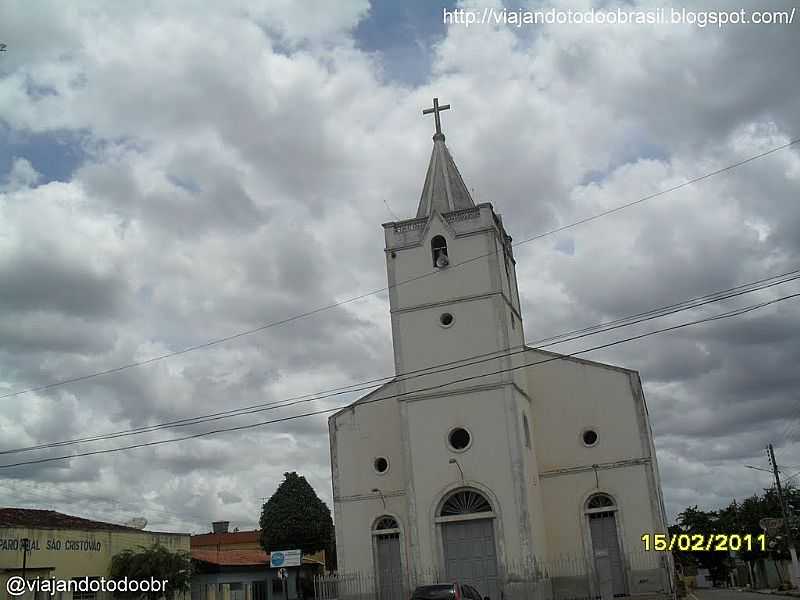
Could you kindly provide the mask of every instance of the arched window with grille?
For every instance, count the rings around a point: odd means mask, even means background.
[[[440,516],[444,517],[487,512],[492,512],[492,508],[489,502],[481,493],[474,490],[460,490],[450,494],[442,505],[440,512]]]
[[[373,534],[379,535],[399,533],[399,526],[396,519],[388,514],[377,518],[373,527]]]
[[[613,510],[615,509],[616,505],[613,499],[606,494],[599,493],[593,495],[588,499],[586,504],[587,512],[603,508]]]

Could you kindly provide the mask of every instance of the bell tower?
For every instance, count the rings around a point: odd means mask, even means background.
[[[460,535],[478,535],[486,555],[473,559],[491,564],[533,555],[535,516],[541,513],[534,453],[527,421],[532,412],[525,371],[524,337],[511,239],[490,203],[475,204],[448,148],[441,127],[440,112],[451,108],[434,100],[433,107],[422,112],[436,117],[432,151],[415,218],[384,224],[395,369],[394,389],[398,399],[409,527],[408,532],[409,556],[428,564],[438,564],[440,547],[445,565],[453,563]],[[439,504],[448,493],[463,493],[483,498],[495,514],[505,513],[504,523],[487,516],[480,532],[466,532],[477,524],[452,523]],[[505,545],[494,544],[503,538]]]
[[[388,280],[396,373],[402,378],[404,374],[459,361],[472,362],[495,355],[499,357],[521,347],[524,340],[511,238],[505,231],[502,220],[490,203],[475,204],[446,144],[441,128],[440,112],[449,109],[450,105],[440,105],[435,97],[432,108],[424,110],[422,114],[434,114],[436,127],[431,155],[415,218],[384,224]],[[405,389],[424,388],[457,378],[502,368],[507,361],[499,358],[446,372],[441,376],[431,375],[410,380]]]

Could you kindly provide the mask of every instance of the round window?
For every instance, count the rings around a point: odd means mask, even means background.
[[[466,429],[459,427],[451,430],[448,436],[448,442],[451,448],[455,450],[460,451],[467,449],[471,442],[471,435]]]
[[[374,461],[373,465],[376,472],[380,474],[384,473],[388,470],[389,466],[388,460],[384,457],[377,457]]]
[[[583,431],[582,436],[582,440],[585,446],[593,446],[597,443],[598,439],[598,435],[596,431],[592,429],[588,429]]]
[[[449,327],[454,323],[454,317],[450,312],[446,312],[441,314],[439,319],[441,327]]]

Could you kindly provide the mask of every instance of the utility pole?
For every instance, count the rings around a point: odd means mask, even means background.
[[[25,582],[26,580],[26,570],[27,556],[29,545],[30,540],[27,538],[23,538],[19,541],[21,541],[23,552],[22,573],[22,577]]]
[[[767,448],[770,462],[773,470],[778,498],[782,514],[784,525],[786,531],[789,550],[791,558],[791,572],[792,583],[794,587],[800,587],[800,569],[798,562],[794,540],[789,520],[789,515],[787,510],[780,479],[777,463],[775,458],[773,445],[770,443]]]

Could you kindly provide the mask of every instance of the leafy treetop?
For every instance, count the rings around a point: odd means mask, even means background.
[[[300,548],[304,554],[311,554],[323,550],[330,550],[333,533],[333,524],[329,508],[317,495],[305,478],[295,472],[286,472],[283,481],[269,500],[263,505],[260,519],[261,537],[261,544],[266,552]]]
[[[761,544],[756,542],[757,537],[764,533],[759,524],[762,518],[781,516],[781,509],[775,488],[765,489],[763,496],[755,495],[740,502],[733,501],[727,507],[717,510],[705,511],[695,506],[687,508],[677,516],[677,524],[669,528],[672,535],[683,533],[688,534],[702,534],[706,540],[708,535],[721,534],[752,535],[752,543],[750,551],[744,544],[737,554],[743,561],[750,562],[765,558],[781,559],[785,560],[789,558],[787,538],[784,531],[780,531],[773,537],[767,538],[766,550],[761,550]],[[677,562],[684,565],[692,564],[708,569],[715,580],[725,581],[731,565],[727,552],[708,552],[675,550],[674,554]],[[791,514],[794,508],[800,507],[800,490],[790,486],[783,492]],[[790,522],[795,540],[800,541],[797,518],[791,518]]]
[[[163,597],[166,600],[173,600],[177,594],[188,592],[190,588],[191,572],[191,556],[186,552],[173,552],[161,545],[155,544],[149,548],[127,549],[113,556],[110,569],[110,578],[117,580],[125,578],[139,580],[167,580],[165,591],[144,593],[138,592],[114,592],[114,597],[129,600],[144,598],[151,600],[157,600]]]

